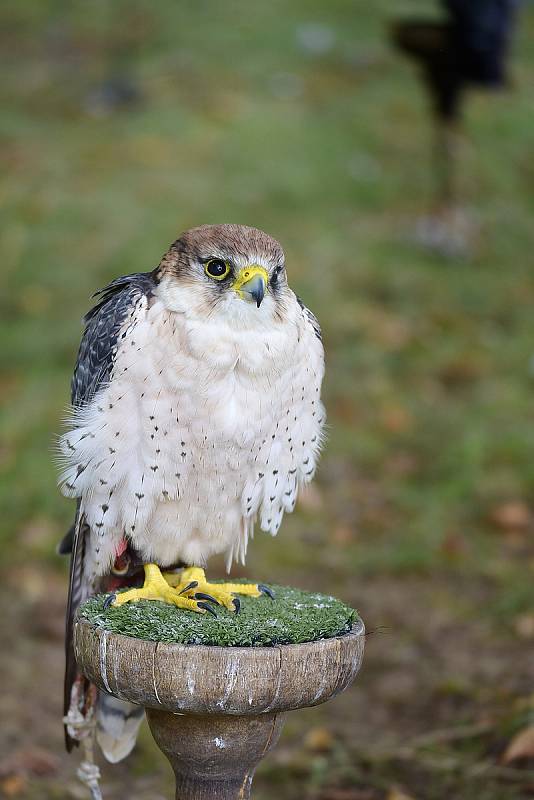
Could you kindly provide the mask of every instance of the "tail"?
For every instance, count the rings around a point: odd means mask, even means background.
[[[135,744],[139,728],[144,716],[144,707],[116,698],[100,690],[97,705],[97,728],[96,735],[97,741],[107,761],[115,763],[125,758],[132,750]]]
[[[68,599],[67,604],[65,646],[66,663],[64,685],[64,713],[67,717],[72,706],[76,706],[82,713],[85,706],[88,683],[80,677],[76,664],[73,643],[73,636],[74,616],[77,608],[90,592],[84,572],[84,567],[86,540],[89,530],[82,512],[80,502],[78,499],[75,522],[71,530],[67,534],[64,541],[70,539],[71,558]],[[73,731],[65,723],[65,738],[66,748],[70,752],[74,745],[78,745],[78,740],[72,735]],[[79,678],[79,687],[75,686]]]
[[[114,763],[126,757],[133,749],[144,712],[142,707],[116,698],[99,690],[80,674],[76,663],[73,644],[74,619],[77,608],[88,597],[98,591],[108,591],[113,587],[139,580],[141,562],[135,553],[128,550],[117,557],[112,575],[100,577],[87,572],[85,554],[90,531],[78,499],[75,522],[58,547],[60,553],[71,553],[71,565],[66,620],[66,663],[64,692],[65,738],[68,752],[88,735],[96,719],[96,738],[107,760]]]

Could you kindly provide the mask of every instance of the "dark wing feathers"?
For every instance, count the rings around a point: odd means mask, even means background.
[[[64,687],[64,715],[68,713],[70,707],[72,687],[76,679],[77,669],[73,645],[73,624],[75,611],[82,601],[84,588],[83,571],[86,542],[86,538],[89,531],[84,519],[80,514],[80,501],[78,499],[72,541],[72,553],[70,565],[69,586],[65,626],[65,664]],[[70,737],[65,724],[65,740],[66,748],[70,752],[73,746],[79,743]]]
[[[299,296],[295,295],[298,303],[312,327],[317,338],[322,342],[322,335],[320,325],[316,317],[311,310],[307,308]]]
[[[144,296],[150,297],[156,285],[152,273],[136,273],[118,278],[94,295],[100,299],[84,318],[85,329],[80,346],[71,385],[71,399],[74,407],[83,405],[90,401],[101,386],[109,380],[111,373],[120,329],[127,315],[138,299]]]
[[[57,555],[65,555],[70,554],[72,550],[75,528],[75,521],[68,530],[58,544],[56,548]]]
[[[71,386],[72,394],[72,405],[76,408],[89,403],[99,389],[108,382],[111,377],[119,333],[129,313],[139,299],[144,296],[150,298],[156,285],[152,273],[137,273],[118,278],[95,294],[100,299],[84,318],[85,328],[79,350]],[[59,552],[71,552],[70,578],[66,617],[66,665],[64,690],[65,714],[69,711],[72,686],[77,673],[72,641],[73,620],[77,608],[91,590],[84,572],[84,561],[86,542],[89,531],[78,500],[75,522],[60,544]],[[75,742],[66,732],[66,749],[70,750]]]

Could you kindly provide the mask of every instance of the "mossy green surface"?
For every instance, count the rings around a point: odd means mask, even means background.
[[[333,597],[282,586],[273,586],[275,600],[263,595],[258,598],[241,597],[241,609],[238,615],[220,606],[216,608],[217,617],[183,610],[166,603],[143,600],[117,607],[104,608],[105,595],[93,597],[80,607],[78,616],[106,630],[141,639],[171,643],[231,646],[273,646],[279,644],[294,644],[332,637],[348,632],[358,615],[356,611]]]

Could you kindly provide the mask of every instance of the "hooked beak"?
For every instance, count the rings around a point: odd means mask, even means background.
[[[261,275],[257,275],[242,285],[241,291],[246,294],[247,294],[255,301],[258,308],[259,308],[265,295],[265,279]]]
[[[268,273],[264,268],[257,266],[253,266],[241,269],[232,288],[238,293],[241,298],[254,301],[259,308],[265,296],[268,278]]]

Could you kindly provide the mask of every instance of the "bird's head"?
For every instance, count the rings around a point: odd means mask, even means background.
[[[279,243],[261,230],[234,224],[200,226],[185,232],[167,251],[155,273],[160,286],[159,294],[165,305],[171,310],[203,315],[223,314],[238,320],[254,322],[261,318],[265,321],[270,317],[282,315],[285,301],[289,293],[285,272],[284,253]]]

